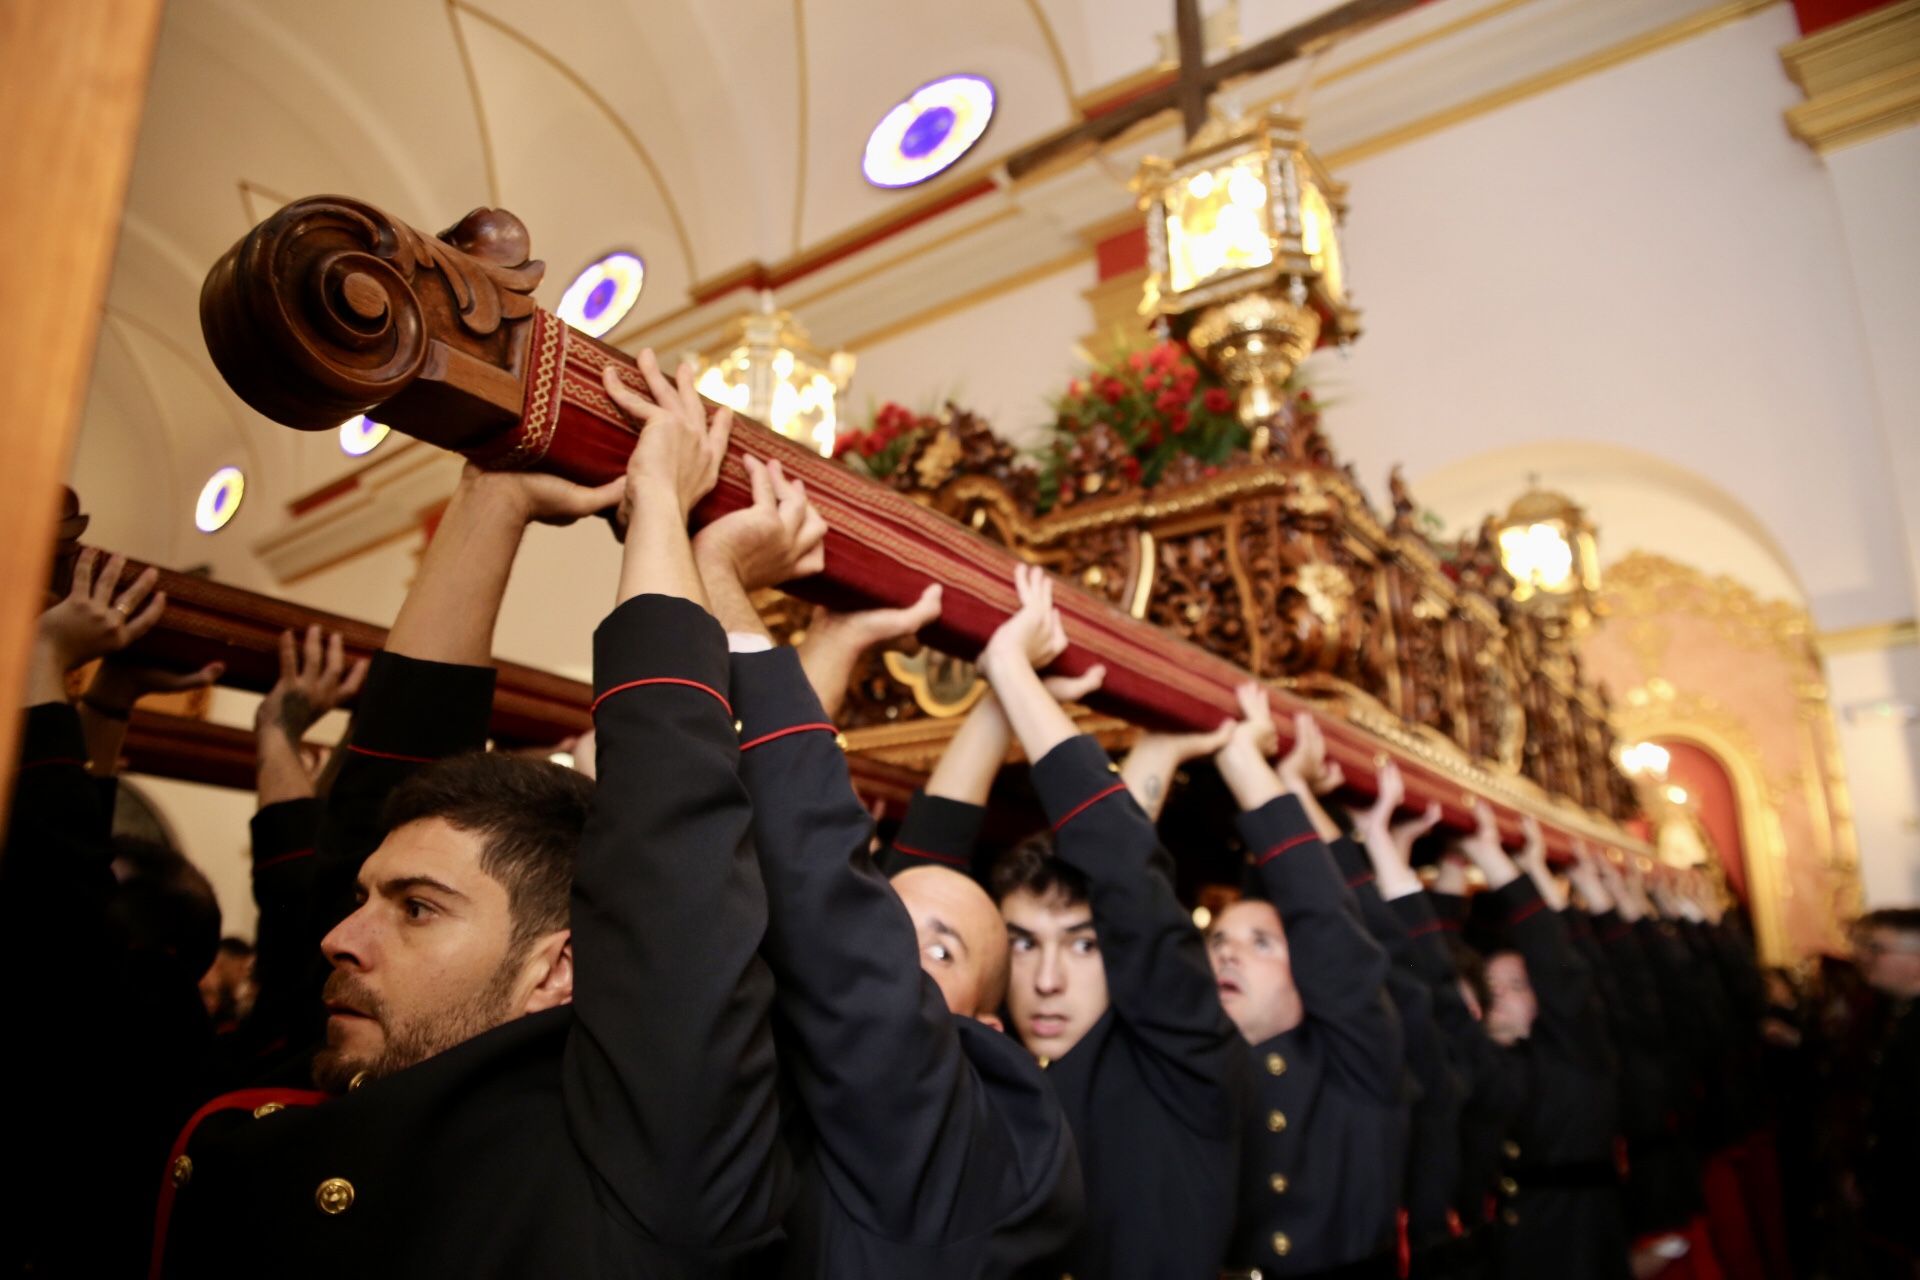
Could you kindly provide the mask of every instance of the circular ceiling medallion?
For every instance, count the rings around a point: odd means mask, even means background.
[[[595,337],[605,335],[630,311],[640,295],[644,283],[645,271],[643,260],[631,251],[614,251],[596,260],[579,273],[567,288],[557,309],[559,317],[577,330]]]
[[[890,110],[868,138],[862,168],[868,182],[887,189],[916,185],[947,169],[975,145],[986,129],[994,111],[995,95],[991,83],[978,75],[956,74],[928,82]]]
[[[362,456],[370,452],[384,440],[391,430],[388,426],[374,421],[365,415],[359,415],[342,423],[339,429],[339,441],[342,451],[350,456]]]
[[[243,474],[236,466],[218,469],[203,486],[196,504],[195,523],[202,532],[213,533],[223,528],[237,512],[244,494],[245,483]]]

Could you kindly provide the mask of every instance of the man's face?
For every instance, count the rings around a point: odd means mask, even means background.
[[[891,884],[907,909],[915,927],[921,967],[938,984],[950,1012],[998,1025],[997,1002],[1007,963],[1007,930],[989,895],[969,877],[942,867],[914,867],[894,877]]]
[[[1909,998],[1920,994],[1920,934],[1903,932],[1884,925],[1857,930],[1854,943],[1857,958],[1865,981],[1877,991],[1900,998]]]
[[[1305,1014],[1291,971],[1290,955],[1282,922],[1275,908],[1265,901],[1245,900],[1230,904],[1215,917],[1205,940],[1223,1007],[1248,1042],[1256,1044],[1298,1026]]]
[[[360,870],[357,908],[321,941],[333,968],[323,994],[329,1013],[326,1048],[315,1058],[315,1081],[323,1088],[344,1089],[360,1071],[378,1079],[421,1061],[525,1012],[533,982],[519,956],[509,955],[512,929],[506,888],[480,867],[483,840],[440,819],[425,819],[394,829]]]
[[[1000,905],[1011,949],[1008,1006],[1021,1041],[1037,1057],[1051,1060],[1065,1055],[1103,1017],[1109,1002],[1107,983],[1088,902],[1071,903],[1061,894],[1038,895],[1018,889],[1004,897]]]
[[[1515,952],[1501,952],[1487,961],[1486,974],[1491,1003],[1484,1020],[1484,1026],[1490,1038],[1502,1046],[1510,1046],[1529,1036],[1539,1008],[1523,958]]]

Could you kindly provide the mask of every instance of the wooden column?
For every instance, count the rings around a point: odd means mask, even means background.
[[[0,692],[8,701],[0,723],[0,776],[11,780],[17,744],[17,701],[49,566],[56,512],[90,368],[161,12],[161,0],[0,0],[0,191],[0,243],[12,248],[6,303],[0,307],[0,351],[5,351],[10,373],[0,380],[0,456],[5,458],[7,493],[0,505]],[[0,792],[0,822],[11,794],[10,787]]]

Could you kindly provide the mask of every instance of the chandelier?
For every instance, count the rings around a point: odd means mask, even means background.
[[[838,398],[852,377],[856,358],[848,352],[823,353],[813,346],[807,334],[790,313],[775,308],[771,292],[761,292],[759,307],[734,319],[721,342],[695,358],[701,372],[696,383],[701,394],[831,457],[838,433]]]
[[[1514,583],[1513,600],[1547,618],[1583,627],[1598,611],[1600,577],[1594,528],[1583,509],[1564,494],[1539,488],[1534,476],[1527,492],[1518,497],[1495,528],[1502,564]]]
[[[1345,185],[1333,181],[1306,143],[1298,120],[1272,110],[1235,121],[1215,118],[1196,133],[1176,160],[1148,157],[1132,182],[1147,221],[1149,272],[1140,311],[1178,336],[1237,389],[1239,415],[1261,441],[1266,424],[1281,409],[1284,384],[1301,362],[1323,341],[1344,345],[1359,333],[1358,312],[1349,305],[1339,226],[1344,214]]]

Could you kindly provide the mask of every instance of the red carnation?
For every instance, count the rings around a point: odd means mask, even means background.
[[[1136,456],[1128,455],[1119,460],[1119,468],[1123,476],[1130,481],[1137,481],[1141,473],[1141,465]]]
[[[1182,408],[1172,412],[1170,419],[1170,427],[1175,435],[1183,434],[1189,425],[1189,415],[1186,409]]]
[[[1160,391],[1165,381],[1160,374],[1156,372],[1146,373],[1142,380],[1143,387],[1147,392],[1152,393]]]
[[[1100,395],[1109,405],[1118,404],[1125,394],[1125,386],[1117,378],[1109,377],[1103,380],[1100,386]]]
[[[1167,390],[1160,393],[1155,401],[1155,408],[1163,414],[1171,414],[1184,408],[1185,398],[1175,391]]]
[[[1203,396],[1203,406],[1209,413],[1224,414],[1233,408],[1233,398],[1225,388],[1214,387],[1206,390]]]
[[[1135,351],[1129,354],[1127,362],[1129,367],[1136,371],[1143,369],[1147,361],[1146,352]]]
[[[1152,362],[1158,367],[1164,369],[1171,368],[1179,359],[1180,347],[1176,344],[1170,342],[1160,344],[1153,349],[1152,356]]]

